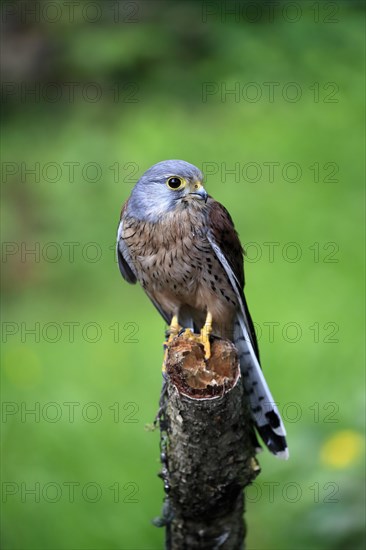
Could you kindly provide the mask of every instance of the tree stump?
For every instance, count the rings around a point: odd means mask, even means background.
[[[255,457],[255,439],[251,416],[244,395],[239,363],[235,346],[228,340],[213,338],[211,346],[211,356],[206,362],[202,344],[184,334],[174,338],[168,346],[165,361],[165,379],[161,402],[160,415],[162,473],[166,495],[162,522],[166,527],[166,550],[220,549],[235,550],[243,549],[246,529],[244,519],[244,488],[254,480],[260,469]]]

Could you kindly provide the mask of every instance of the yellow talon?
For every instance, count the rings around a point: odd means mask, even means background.
[[[210,311],[207,311],[206,321],[205,322],[204,326],[201,330],[201,333],[200,338],[205,350],[205,358],[206,360],[210,358],[211,354],[210,341],[210,335],[212,332],[212,321],[213,323],[212,315]]]
[[[177,336],[181,328],[178,322],[178,317],[177,315],[173,315],[170,325],[170,336]]]
[[[164,343],[165,346],[171,343],[174,337],[178,335],[181,328],[178,322],[178,318],[175,314],[172,318],[169,329],[169,336],[167,340]]]

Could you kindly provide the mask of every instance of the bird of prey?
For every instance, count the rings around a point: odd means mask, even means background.
[[[138,281],[169,326],[172,334],[177,334],[180,328],[190,329],[194,332],[201,332],[204,341],[206,357],[210,354],[209,334],[213,334],[231,340],[237,348],[244,387],[248,398],[255,427],[269,450],[279,458],[288,458],[285,429],[278,410],[261,370],[256,335],[244,294],[243,250],[231,218],[225,207],[208,195],[203,186],[203,174],[196,166],[181,160],[167,160],[155,164],[142,175],[122,209],[117,238],[117,255],[120,271],[126,281],[133,284]]]

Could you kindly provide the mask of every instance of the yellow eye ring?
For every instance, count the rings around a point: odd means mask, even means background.
[[[177,176],[173,176],[168,178],[166,183],[170,190],[179,190],[184,187],[185,183],[185,180]]]

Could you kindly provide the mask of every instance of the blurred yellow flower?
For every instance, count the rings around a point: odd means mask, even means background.
[[[325,464],[337,468],[344,468],[356,462],[362,453],[364,446],[364,437],[355,431],[349,430],[343,430],[330,437],[324,444],[321,450],[321,461]]]

